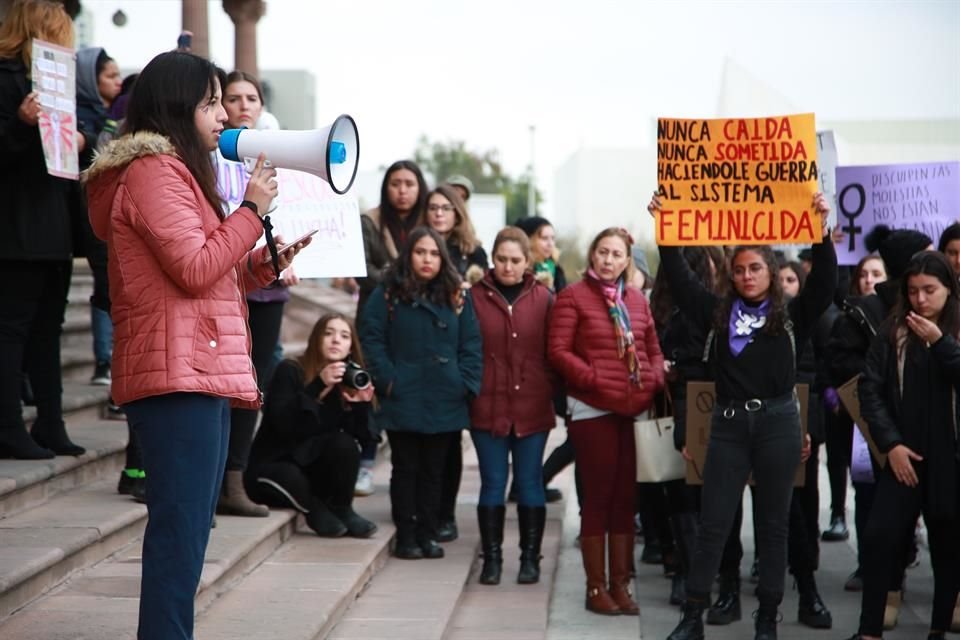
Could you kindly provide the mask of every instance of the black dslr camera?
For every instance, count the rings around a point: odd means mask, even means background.
[[[368,389],[371,385],[371,377],[368,372],[352,360],[349,359],[345,361],[346,367],[341,384],[353,389],[360,390]]]

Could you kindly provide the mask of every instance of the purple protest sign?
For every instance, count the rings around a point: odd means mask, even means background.
[[[960,218],[960,162],[837,167],[836,176],[838,222],[845,235],[844,241],[836,247],[840,265],[854,265],[868,253],[864,245],[864,236],[877,225],[884,224],[895,229],[913,229],[927,234],[936,244],[943,229]]]

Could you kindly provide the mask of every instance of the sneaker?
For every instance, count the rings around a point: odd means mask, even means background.
[[[110,362],[100,362],[96,364],[94,373],[90,381],[90,385],[107,386],[111,385],[111,379]]]
[[[126,415],[123,409],[118,405],[113,402],[112,397],[109,397],[106,404],[103,409],[103,418],[109,420],[126,420]]]
[[[360,467],[355,487],[354,494],[356,496],[367,496],[371,495],[375,492],[374,481],[372,470],[366,467]]]

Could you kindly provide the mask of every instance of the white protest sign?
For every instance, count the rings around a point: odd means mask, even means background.
[[[75,101],[75,55],[73,50],[35,39],[32,42],[32,88],[39,93],[41,108],[39,127],[47,171],[50,175],[75,180],[79,179],[79,162],[76,138],[77,124]]]
[[[270,215],[274,236],[281,235],[286,240],[293,240],[314,229],[318,230],[309,246],[297,255],[293,265],[299,278],[363,277],[367,274],[358,202],[352,194],[338,195],[320,178],[308,173],[278,168],[277,175],[279,193],[275,201],[276,209]],[[218,189],[228,204],[228,213],[233,211],[240,205],[249,177],[242,163],[226,160],[217,152]],[[266,236],[261,236],[257,246],[264,244]]]
[[[837,225],[836,174],[836,169],[838,165],[838,156],[833,130],[817,131],[817,156],[819,175],[818,174],[819,189],[825,196],[830,206],[830,212],[828,216],[828,223],[831,229]]]

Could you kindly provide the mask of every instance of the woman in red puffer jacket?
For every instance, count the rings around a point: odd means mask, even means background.
[[[260,397],[251,363],[244,291],[271,283],[278,269],[286,268],[302,244],[285,251],[270,266],[266,248],[250,251],[267,224],[261,220],[277,192],[274,169],[265,169],[261,154],[238,210],[224,220],[210,156],[227,121],[220,94],[225,75],[209,61],[191,54],[172,52],[158,55],[142,70],[128,106],[124,135],[106,146],[85,174],[92,230],[107,244],[114,338],[112,396],[124,409],[140,441],[148,485],[146,497],[149,518],[143,541],[138,640],[187,640],[193,637],[194,602],[226,457],[231,407],[259,408]]]
[[[549,335],[549,360],[565,381],[568,394],[569,429],[583,483],[581,549],[587,580],[586,608],[596,613],[638,615],[639,611],[629,591],[629,577],[633,557],[635,468],[634,417],[650,407],[655,394],[664,386],[663,359],[648,303],[640,291],[626,284],[630,279],[632,237],[622,228],[607,228],[592,241],[588,254],[590,266],[582,281],[561,291],[552,314]],[[609,591],[605,573],[606,538],[609,533]]]

